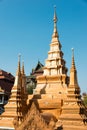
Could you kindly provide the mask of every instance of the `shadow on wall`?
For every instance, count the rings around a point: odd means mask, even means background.
[[[57,130],[63,130],[63,127],[61,126],[59,126]]]

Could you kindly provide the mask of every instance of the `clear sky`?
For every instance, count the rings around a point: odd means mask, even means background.
[[[62,45],[62,50],[64,53],[64,58],[66,61],[66,65],[68,68],[68,76],[69,74],[71,63],[71,48],[73,47],[75,51],[75,61],[78,74],[78,78],[80,89],[81,87],[82,92],[87,92],[87,0],[0,0],[0,68],[15,75],[17,67],[18,58],[18,54],[21,53],[22,56],[21,61],[24,60],[25,65],[25,69],[26,75],[30,75],[31,69],[35,67],[39,59],[44,65],[50,46],[48,45],[50,44],[53,31],[53,18],[54,10],[53,6],[56,5],[57,9],[56,10],[58,18],[58,22],[57,24],[59,36],[60,41]]]

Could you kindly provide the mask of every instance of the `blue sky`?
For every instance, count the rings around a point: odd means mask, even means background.
[[[82,91],[83,92],[87,92],[87,57],[86,59],[87,53],[87,0],[0,0],[0,68],[15,75],[17,67],[18,58],[18,54],[21,53],[22,56],[21,61],[23,60],[25,64],[25,69],[26,75],[30,74],[32,68],[34,68],[38,61],[39,60],[44,64],[50,47],[49,44],[50,44],[53,31],[53,18],[54,10],[53,6],[56,5],[57,9],[56,10],[58,18],[58,22],[57,25],[59,34],[59,38],[62,45],[62,50],[64,53],[64,58],[66,61],[66,66],[68,67],[68,71],[70,70],[71,62],[71,48],[73,47],[75,51],[75,61],[78,74],[78,79],[80,87]],[[68,74],[69,76],[69,71]]]

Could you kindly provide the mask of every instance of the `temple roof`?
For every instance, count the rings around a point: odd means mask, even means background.
[[[35,71],[42,70],[43,65],[39,60],[34,70]]]
[[[33,71],[32,72],[31,75],[35,75],[36,76],[42,73],[43,73],[43,66],[44,66],[39,60],[35,68],[31,70]]]
[[[0,70],[0,85],[1,89],[5,91],[6,92],[11,92],[12,87],[14,82],[14,76],[10,73],[3,70]]]
[[[14,76],[12,74],[1,69],[0,70],[0,79],[5,79],[9,80],[13,82],[14,80]]]

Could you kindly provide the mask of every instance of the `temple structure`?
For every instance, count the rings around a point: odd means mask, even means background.
[[[12,89],[10,98],[8,102],[9,103],[5,105],[5,111],[0,117],[0,128],[4,130],[4,129],[8,130],[6,129],[14,129],[15,123],[16,121],[18,125],[19,123],[20,125],[21,120],[22,122],[23,117],[27,111],[27,93],[25,88],[26,86],[26,78],[24,70],[24,64],[22,65],[22,69],[21,71],[20,62],[20,55],[19,57],[18,66],[17,70],[14,84]]]
[[[7,95],[8,93],[8,97],[11,93],[11,90],[13,86],[14,82],[14,76],[10,73],[0,69],[0,84],[1,90],[2,88]]]
[[[85,111],[85,107],[81,99],[80,90],[80,88],[78,84],[77,76],[77,72],[75,64],[74,55],[74,50],[72,50],[72,62],[70,72],[70,76],[67,76],[67,73],[68,69],[67,69],[65,60],[63,58],[63,53],[61,49],[62,46],[59,40],[59,37],[57,29],[57,20],[56,9],[54,12],[54,29],[50,46],[50,49],[48,53],[48,57],[46,60],[45,65],[43,68],[43,75],[37,76],[36,81],[37,79],[37,85],[33,92],[33,94],[28,96],[25,89],[26,85],[25,75],[24,70],[24,65],[23,63],[22,70],[21,72],[20,59],[19,59],[18,63],[18,67],[15,79],[15,82],[13,87],[11,96],[8,103],[5,107],[5,111],[0,117],[0,128],[7,129],[12,130],[10,129],[21,130],[87,130],[87,112]]]
[[[81,99],[80,90],[80,88],[78,84],[77,77],[77,73],[74,60],[74,49],[71,50],[73,51],[72,58],[72,63],[70,71],[70,80],[69,85],[67,89],[67,97],[68,98],[64,99],[64,103],[63,103],[61,115],[59,116],[58,121],[56,125],[62,124],[60,125],[62,125],[64,130],[77,130],[81,129],[82,130],[86,130],[87,128],[87,114],[86,109]]]
[[[14,82],[14,76],[10,73],[0,69],[0,90],[4,92],[0,93],[0,99],[3,99],[1,100],[3,103],[3,105],[7,103],[8,100],[11,93],[11,90],[13,86]],[[2,95],[2,93],[3,93],[3,94]]]
[[[26,86],[28,94],[33,94],[33,89],[37,88],[36,87],[37,82],[36,77],[43,74],[43,65],[39,60],[35,68],[32,69],[32,71],[29,76],[26,76],[26,84],[27,82]]]
[[[60,93],[64,95],[65,93],[65,96],[67,92],[67,88],[69,77],[68,79],[67,73],[67,69],[65,65],[66,62],[65,61],[63,58],[63,52],[61,50],[61,46],[62,48],[60,41],[59,42],[59,37],[57,29],[57,21],[56,10],[54,13],[54,29],[52,37],[52,40],[50,46],[50,51],[48,53],[48,59],[47,57],[46,62],[44,68],[44,74],[42,76],[38,76],[37,79],[37,86],[35,90],[34,91],[35,95],[37,92],[37,94],[41,93],[42,94],[47,93],[56,94],[54,93],[58,94]],[[44,90],[42,93],[41,89]]]
[[[0,115],[4,110],[4,105],[7,103],[10,96],[12,87],[13,87],[14,81],[14,76],[12,74],[1,69],[0,70]]]

